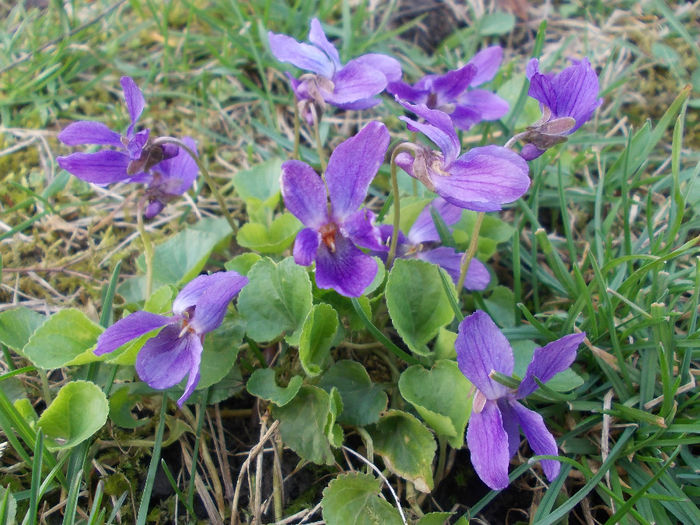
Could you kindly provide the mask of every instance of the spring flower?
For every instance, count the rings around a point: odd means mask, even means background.
[[[288,62],[301,69],[311,72],[297,79],[289,77],[296,96],[299,101],[314,101],[321,110],[326,102],[341,109],[365,109],[380,103],[376,96],[384,90],[389,82],[398,81],[401,77],[401,66],[394,58],[381,54],[366,54],[351,60],[345,66],[341,63],[337,49],[327,38],[318,19],[314,18],[310,22],[309,44],[301,43],[286,35],[269,32],[268,36],[271,52],[280,62]]]
[[[144,109],[145,101],[142,93],[134,81],[129,76],[123,76],[121,82],[125,101],[130,118],[130,124],[125,135],[121,135],[100,122],[92,121],[80,121],[72,123],[59,133],[58,140],[69,146],[90,144],[110,146],[118,149],[107,149],[92,153],[76,153],[66,156],[59,156],[56,160],[60,167],[85,181],[98,184],[107,184],[122,181],[146,171],[159,162],[177,154],[177,147],[169,145],[153,147],[149,145],[150,130],[146,129],[136,132],[136,125]]]
[[[463,208],[484,212],[500,210],[503,204],[515,201],[527,191],[530,183],[527,163],[516,153],[503,147],[492,145],[474,148],[460,156],[460,142],[449,116],[442,111],[430,109],[423,104],[413,105],[397,99],[401,105],[426,121],[421,122],[402,116],[411,131],[422,133],[440,148],[440,152],[433,151],[424,146],[414,145],[414,154],[402,152],[396,156],[396,164],[413,177],[418,179],[430,190],[435,192],[451,204]]]
[[[384,249],[380,239],[379,229],[373,224],[374,214],[368,209],[359,209],[366,196],[369,185],[383,161],[390,139],[389,133],[383,124],[375,121],[369,123],[356,135],[340,144],[331,154],[325,174],[325,183],[308,164],[298,161],[288,161],[282,164],[281,189],[286,207],[307,227],[300,231],[296,238],[293,253],[296,264],[307,266],[316,261],[315,275],[317,287],[325,289],[332,288],[344,296],[358,297],[373,280],[377,271],[377,263],[373,258],[360,250],[358,246],[376,250]]]
[[[173,316],[169,317],[143,311],[135,312],[120,320],[103,332],[98,339],[95,355],[102,355],[113,351],[122,345],[155,329],[162,328],[157,335],[149,339],[141,349],[136,359],[135,368],[140,378],[154,389],[162,390],[177,385],[187,374],[188,378],[183,395],[178,400],[179,407],[187,400],[196,388],[200,375],[199,370],[205,334],[212,331],[221,324],[228,304],[248,282],[247,278],[233,271],[198,276],[183,288],[173,302]]]
[[[599,91],[599,82],[597,76],[588,59],[572,60],[572,65],[557,74],[539,72],[539,60],[533,58],[527,63],[526,73],[530,83],[528,95],[539,101],[544,117],[520,138],[526,143],[521,153],[526,160],[531,160],[540,156],[547,149],[555,144],[566,140],[566,136],[572,133],[589,120],[594,112],[602,103],[603,99],[598,97]]]
[[[143,215],[147,218],[152,218],[164,208],[166,204],[186,192],[192,185],[198,174],[198,167],[194,159],[188,154],[178,148],[178,155],[164,160],[155,165],[147,172],[131,178],[131,182],[139,182],[148,185],[145,194],[148,203]],[[196,154],[196,142],[190,137],[184,137],[182,141],[185,145]]]
[[[485,312],[477,310],[474,314],[464,319],[460,325],[456,343],[457,359],[460,370],[473,384],[477,390],[467,432],[467,444],[471,454],[471,461],[477,473],[487,486],[495,490],[504,489],[508,484],[508,470],[509,460],[517,451],[520,441],[519,426],[522,430],[536,455],[558,455],[558,450],[553,436],[546,427],[542,417],[518,402],[539,388],[534,378],[545,384],[556,374],[570,367],[576,356],[577,348],[585,337],[585,333],[571,334],[536,349],[519,388],[515,392],[490,378],[490,374],[495,371],[505,375],[512,375],[514,360],[512,348],[505,337]],[[542,460],[542,467],[547,478],[551,481],[558,475],[561,463],[555,460]]]
[[[468,130],[478,122],[496,120],[502,117],[508,112],[509,106],[505,100],[487,90],[473,88],[493,79],[501,63],[503,52],[500,46],[491,46],[479,52],[462,68],[449,71],[443,75],[426,75],[412,86],[400,81],[390,83],[387,87],[387,91],[401,99],[416,104],[424,104],[431,109],[438,109],[448,114],[456,127],[463,130]]]
[[[449,274],[456,285],[459,279],[461,262],[463,254],[448,246],[440,246],[441,239],[435,225],[431,212],[432,207],[442,218],[448,228],[461,218],[462,209],[452,205],[443,199],[438,197],[426,206],[421,212],[406,235],[399,231],[396,256],[400,258],[417,258],[440,266]],[[472,259],[464,283],[464,287],[470,290],[484,290],[490,281],[490,276],[487,268],[482,262],[476,259]],[[389,244],[393,229],[392,225],[382,225],[380,228],[385,245]]]

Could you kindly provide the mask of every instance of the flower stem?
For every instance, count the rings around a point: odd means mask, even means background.
[[[484,212],[478,212],[470,240],[467,252],[463,255],[459,279],[457,285],[457,293],[459,295],[463,287],[470,264],[477,251],[478,237],[479,233],[485,214]]]
[[[224,199],[213,179],[197,155],[179,139],[172,137],[164,136],[166,137],[160,137],[153,141],[153,145],[160,145],[168,143],[173,144],[184,150],[195,162],[198,168],[217,201],[222,211],[234,234],[236,233],[238,228],[234,220],[227,207]]]
[[[300,114],[298,105],[298,101],[295,97],[294,112],[294,143],[293,158],[297,160],[301,160],[299,155],[300,141]]]
[[[416,364],[420,364],[420,362],[405,352],[388,339],[372,322],[366,315],[356,297],[351,297],[351,302],[356,312],[362,321],[373,336],[400,359],[406,363],[411,365]]]
[[[321,172],[325,174],[327,164],[320,135],[320,119],[315,111],[313,111],[314,131],[315,140],[321,168]]]
[[[407,152],[414,155],[415,146],[410,143],[402,143],[395,147],[391,156],[390,167],[390,171],[393,199],[393,207],[394,211],[393,218],[393,228],[389,250],[385,267],[390,268],[395,258],[400,228],[400,199],[397,175],[396,157],[402,152]]]
[[[152,292],[153,272],[153,268],[154,248],[150,237],[145,228],[143,217],[145,200],[141,200],[137,208],[137,228],[143,244],[146,270],[145,300],[149,298]]]

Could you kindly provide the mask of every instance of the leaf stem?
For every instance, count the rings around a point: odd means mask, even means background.
[[[180,140],[173,137],[166,136],[160,137],[153,141],[153,145],[173,144],[184,150],[195,162],[198,168],[217,201],[222,211],[234,234],[236,234],[238,227],[227,207],[225,201],[216,184],[201,160],[193,150],[192,150]]]
[[[420,362],[401,349],[392,342],[378,329],[366,315],[356,297],[351,297],[350,299],[355,310],[358,315],[372,335],[399,358],[409,364],[420,364]]]
[[[479,233],[485,214],[484,212],[478,212],[470,240],[467,252],[463,256],[459,279],[457,285],[457,293],[459,294],[463,287],[470,264],[475,255],[477,250],[478,238]]]

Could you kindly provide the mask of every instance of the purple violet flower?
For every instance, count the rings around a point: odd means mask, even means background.
[[[297,99],[313,101],[322,109],[325,103],[344,109],[366,109],[380,103],[376,96],[384,90],[389,82],[399,81],[402,74],[401,67],[398,61],[388,55],[369,53],[356,58],[343,65],[340,61],[337,49],[327,38],[318,19],[313,17],[310,24],[309,40],[311,44],[301,43],[286,35],[268,32],[268,36],[271,52],[280,62],[288,62],[301,69],[312,72],[296,79],[288,75]]]
[[[430,109],[438,109],[448,114],[457,128],[468,131],[473,125],[485,120],[490,121],[499,119],[508,112],[509,106],[507,102],[490,91],[482,89],[471,89],[493,79],[501,63],[503,52],[501,46],[490,46],[480,51],[462,68],[449,71],[443,75],[427,75],[412,86],[400,81],[390,83],[387,87],[387,91],[401,99],[416,104],[424,104]]]
[[[129,182],[139,182],[147,185],[145,195],[148,200],[144,215],[148,219],[152,218],[164,208],[166,204],[186,192],[192,185],[198,174],[199,169],[194,159],[188,154],[178,148],[178,155],[164,160],[155,165],[148,171],[132,178]],[[182,142],[197,155],[196,142],[192,137],[184,137]]]
[[[418,216],[406,236],[399,231],[396,256],[400,258],[415,258],[435,264],[444,269],[450,276],[455,284],[458,283],[463,253],[457,252],[454,248],[446,246],[439,246],[441,240],[432,217],[431,208],[435,209],[448,227],[458,222],[461,217],[462,209],[452,205],[439,196],[426,206]],[[490,281],[490,275],[485,265],[474,257],[471,262],[464,283],[465,288],[471,290],[484,290]],[[393,225],[382,225],[380,228],[384,244],[388,245],[393,232]],[[386,251],[378,255],[386,257]]]
[[[130,123],[125,136],[111,130],[104,123],[93,121],[80,121],[72,123],[58,134],[58,140],[69,146],[92,144],[116,147],[117,150],[106,149],[93,153],[74,153],[70,155],[57,157],[57,162],[61,168],[85,181],[98,184],[107,184],[121,181],[143,173],[160,161],[177,155],[178,150],[176,146],[168,145],[153,147],[149,146],[150,128],[136,132],[135,127],[144,109],[145,100],[141,91],[131,77],[125,76],[120,79],[130,119]]]
[[[248,282],[247,278],[232,271],[197,276],[182,289],[173,302],[173,316],[169,317],[143,311],[133,313],[115,323],[99,336],[95,354],[100,355],[111,352],[134,339],[163,326],[158,334],[147,341],[141,349],[136,359],[135,368],[140,378],[154,389],[163,390],[176,385],[188,374],[188,378],[184,393],[177,402],[179,407],[187,400],[196,388],[200,375],[199,370],[205,334],[214,330],[222,323],[228,304]]]
[[[547,149],[555,144],[566,140],[565,136],[570,135],[590,119],[595,110],[602,104],[604,98],[599,98],[599,83],[597,75],[587,58],[580,60],[572,60],[572,65],[557,74],[539,72],[539,59],[533,58],[527,64],[526,73],[530,83],[528,95],[539,101],[544,117],[521,139],[528,143],[522,148],[521,155],[528,161],[540,156]]]
[[[402,152],[396,156],[396,164],[413,177],[418,179],[430,190],[435,192],[453,205],[471,210],[487,212],[500,210],[503,204],[513,202],[522,196],[529,189],[528,164],[516,153],[504,147],[493,145],[474,148],[460,156],[460,142],[449,115],[441,111],[430,109],[423,104],[413,105],[397,99],[400,104],[426,121],[420,122],[403,116],[399,118],[406,122],[410,131],[421,132],[440,148],[440,152],[433,151],[423,146],[416,146],[414,153]]]
[[[570,334],[535,350],[525,376],[517,390],[513,391],[492,379],[489,375],[495,371],[509,376],[513,373],[514,361],[512,348],[503,334],[485,312],[478,310],[461,322],[455,344],[459,368],[477,389],[474,399],[466,437],[472,463],[477,473],[484,483],[494,490],[499,490],[508,486],[508,461],[517,451],[520,441],[519,427],[522,429],[534,453],[538,455],[558,455],[557,445],[553,436],[546,427],[541,416],[517,402],[538,389],[535,377],[544,384],[558,373],[569,368],[575,359],[578,346],[585,337],[585,333]],[[552,482],[560,471],[560,462],[553,460],[542,460],[542,467],[547,478]]]
[[[361,251],[358,246],[379,251],[383,250],[379,230],[373,223],[375,214],[367,209],[359,209],[366,196],[369,185],[383,161],[390,141],[389,133],[383,124],[375,121],[369,123],[357,134],[341,143],[331,154],[325,174],[325,181],[306,163],[293,160],[282,163],[281,190],[286,206],[306,227],[297,234],[293,251],[295,262],[306,267],[316,260],[315,282],[319,288],[326,289],[330,288],[345,296],[359,297],[376,276],[377,263],[371,256]]]

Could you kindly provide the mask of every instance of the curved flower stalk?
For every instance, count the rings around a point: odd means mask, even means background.
[[[135,367],[140,378],[154,389],[163,390],[176,385],[186,376],[188,377],[184,393],[177,402],[180,407],[195,390],[200,377],[199,369],[203,347],[204,336],[215,329],[222,323],[228,304],[248,282],[247,278],[233,271],[227,271],[197,277],[185,286],[174,300],[172,310],[174,315],[169,317],[143,311],[133,313],[115,323],[99,336],[95,354],[102,355],[110,352],[140,336],[161,327],[160,332],[146,342],[137,356]]]
[[[477,53],[463,68],[449,71],[443,75],[426,75],[412,86],[401,81],[389,83],[386,90],[400,99],[416,104],[424,104],[430,109],[438,109],[449,115],[455,127],[466,131],[479,122],[496,120],[502,117],[508,112],[509,106],[505,100],[490,91],[475,88],[493,79],[502,61],[503,52],[501,46],[490,46]]]
[[[356,135],[340,144],[331,154],[325,175],[325,181],[308,165],[300,161],[288,161],[282,164],[281,189],[286,207],[306,226],[296,237],[293,253],[296,264],[307,266],[316,261],[315,275],[317,287],[325,289],[330,288],[345,296],[358,297],[373,280],[377,271],[377,263],[373,258],[360,250],[358,246],[374,250],[383,250],[379,230],[374,224],[374,213],[367,209],[359,209],[366,196],[369,185],[383,161],[391,138],[384,124],[375,121],[369,123]]]
[[[438,196],[422,210],[406,236],[399,230],[396,257],[403,258],[416,258],[438,265],[448,273],[456,285],[459,281],[461,260],[464,254],[457,251],[451,247],[439,245],[441,241],[440,237],[431,214],[431,208],[435,209],[448,227],[456,223],[461,217],[462,209],[452,205]],[[463,287],[470,290],[484,290],[490,282],[490,272],[480,260],[472,259]],[[385,245],[388,245],[393,232],[393,226],[383,224],[380,228]],[[383,251],[380,256],[386,255]]]
[[[535,350],[532,360],[518,389],[514,391],[492,379],[489,375],[494,371],[506,375],[512,375],[514,364],[513,350],[505,337],[485,312],[479,310],[465,318],[460,325],[457,339],[455,344],[459,368],[477,389],[467,432],[467,444],[471,454],[471,461],[479,477],[492,489],[499,490],[508,486],[508,467],[510,458],[516,453],[520,442],[519,427],[523,431],[534,453],[538,455],[559,455],[554,437],[545,426],[542,416],[524,406],[518,401],[534,392],[538,387],[535,378],[544,384],[558,373],[569,368],[575,359],[578,346],[585,337],[585,333],[570,334]],[[556,479],[560,469],[560,462],[553,460],[542,460],[542,468],[549,481]]]
[[[104,123],[93,121],[80,121],[72,123],[58,134],[58,139],[68,146],[89,145],[111,146],[117,149],[107,149],[92,153],[76,153],[66,156],[59,156],[56,160],[60,167],[81,179],[95,184],[107,184],[123,181],[144,173],[163,160],[173,157],[178,154],[178,149],[173,145],[149,146],[150,128],[136,132],[136,126],[145,106],[145,100],[141,91],[131,77],[125,76],[120,79],[130,120],[126,135],[122,135],[110,129]]]
[[[369,53],[351,60],[344,65],[341,63],[337,49],[327,38],[318,19],[314,18],[310,21],[309,44],[301,43],[286,35],[268,32],[268,38],[272,54],[281,62],[289,62],[300,69],[311,72],[297,79],[288,75],[292,87],[298,101],[304,101],[314,103],[318,117],[327,103],[342,109],[366,109],[374,106],[381,101],[375,97],[384,90],[389,82],[399,81],[402,74],[401,67],[398,61],[388,55]],[[308,123],[313,124],[313,118],[307,105],[304,115]]]
[[[534,160],[555,144],[566,141],[566,137],[575,131],[590,119],[595,110],[602,104],[604,98],[599,98],[599,83],[598,78],[588,59],[572,60],[572,65],[556,74],[539,72],[539,60],[534,58],[527,63],[526,73],[530,83],[528,95],[539,101],[543,115],[542,119],[525,132],[516,137],[526,143],[520,154],[527,160]]]
[[[426,120],[422,123],[404,116],[399,118],[406,122],[410,130],[422,133],[439,147],[439,153],[421,145],[415,145],[413,154],[406,152],[399,153],[396,158],[396,164],[413,177],[418,179],[430,190],[435,192],[450,203],[461,208],[482,212],[496,211],[501,209],[503,204],[513,202],[522,196],[528,189],[530,182],[527,163],[517,154],[507,148],[493,145],[474,148],[460,156],[460,142],[449,116],[442,111],[431,109],[423,104],[415,105],[396,99],[402,106]]]

